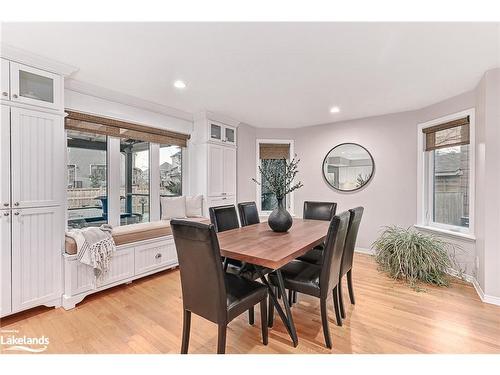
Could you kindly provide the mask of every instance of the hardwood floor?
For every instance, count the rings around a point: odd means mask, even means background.
[[[377,271],[373,258],[367,255],[355,254],[353,274],[356,296],[356,306],[350,305],[346,287],[343,294],[347,309],[343,327],[336,327],[331,299],[329,303],[330,325],[334,350],[326,349],[322,333],[318,299],[301,295],[292,310],[299,338],[299,346],[294,348],[279,317],[269,332],[269,346],[261,344],[260,327],[260,316],[256,311],[255,326],[249,326],[245,313],[228,325],[227,353],[482,353],[500,353],[500,307],[482,303],[472,286],[459,280],[454,281],[449,289],[430,287],[424,292],[417,292]],[[88,297],[73,310],[40,308],[2,319],[1,328],[19,330],[18,336],[46,336],[51,340],[46,353],[180,353],[182,310],[179,271],[174,269]],[[217,326],[193,314],[189,353],[216,353]]]

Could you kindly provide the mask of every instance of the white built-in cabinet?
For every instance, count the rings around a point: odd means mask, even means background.
[[[194,130],[190,145],[190,166],[189,170],[190,176],[190,195],[200,194],[204,196],[204,214],[208,216],[209,207],[236,203],[236,195],[237,177],[236,173],[237,163],[237,141],[236,137],[237,127],[237,122],[233,121],[229,124],[213,119],[205,113],[195,117]]]
[[[62,292],[62,254],[64,239],[64,187],[65,167],[64,152],[65,148],[62,76],[1,58],[1,70],[0,179],[0,276],[1,282],[0,317],[40,305],[59,305]]]

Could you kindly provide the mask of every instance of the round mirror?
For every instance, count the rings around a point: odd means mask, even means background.
[[[336,146],[329,151],[323,162],[323,174],[326,181],[335,189],[341,191],[354,191],[360,189],[369,182],[372,177],[374,170],[374,163],[373,158],[366,148],[360,145],[353,143],[344,143]]]

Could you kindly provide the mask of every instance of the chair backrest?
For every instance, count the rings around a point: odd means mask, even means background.
[[[255,202],[243,202],[238,204],[238,208],[241,224],[242,226],[246,226],[255,224],[260,223],[259,215],[258,212],[257,207]]]
[[[361,220],[363,215],[364,209],[363,207],[358,207],[349,210],[350,214],[350,218],[349,223],[348,230],[345,243],[340,276],[341,277],[347,273],[352,267],[353,261],[353,255],[355,248],[358,232]]]
[[[348,211],[347,211],[333,217],[331,221],[325,241],[322,269],[320,275],[320,285],[321,293],[326,295],[338,284],[343,252],[348,228],[350,215]]]
[[[209,207],[209,214],[211,222],[214,226],[216,232],[221,232],[232,229],[239,228],[239,223],[237,214],[236,209],[234,205],[225,205],[223,206]]]
[[[304,219],[308,219],[329,221],[333,218],[336,212],[337,203],[333,202],[322,202],[308,201],[304,201],[303,216]]]
[[[215,323],[223,322],[226,318],[227,310],[226,293],[218,240],[214,226],[190,221],[173,219],[170,223],[173,235],[179,262],[183,302],[184,308]]]

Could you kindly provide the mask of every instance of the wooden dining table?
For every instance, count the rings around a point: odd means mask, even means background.
[[[283,233],[273,232],[267,222],[247,226],[218,233],[219,245],[222,256],[237,260],[254,265],[262,282],[268,287],[270,297],[292,340],[294,346],[298,346],[298,339],[284,285],[283,279],[280,268],[323,242],[328,230],[329,221],[294,219],[292,226],[288,231]],[[264,273],[263,268],[272,269],[277,276],[279,293],[281,294],[284,307],[284,312],[274,291]]]

